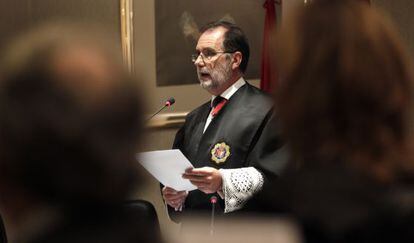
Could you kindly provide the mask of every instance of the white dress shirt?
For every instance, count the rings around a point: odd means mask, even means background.
[[[246,83],[243,77],[242,77],[231,86],[223,92],[223,93],[219,95],[227,100],[229,100],[234,93],[241,87],[246,84]],[[206,121],[206,123],[203,132],[204,133],[211,122],[213,118],[211,111]],[[213,102],[213,100],[217,97],[213,95],[211,99],[211,105]]]

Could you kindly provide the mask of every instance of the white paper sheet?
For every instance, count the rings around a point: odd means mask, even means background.
[[[182,153],[180,150],[176,149],[174,150],[163,150],[147,152],[137,154],[137,159],[144,168],[149,172],[160,182],[164,185],[172,188],[178,191],[184,190],[189,191],[197,189],[188,179],[183,179],[182,175],[187,168],[193,168],[192,164],[188,160]]]

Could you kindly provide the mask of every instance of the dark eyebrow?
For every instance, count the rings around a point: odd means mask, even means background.
[[[202,50],[205,51],[203,50],[207,51],[218,52],[214,49],[209,47],[206,48]]]
[[[218,51],[210,47],[207,47],[200,50],[195,49],[197,50],[196,51],[197,53],[209,51],[207,52],[216,52]]]

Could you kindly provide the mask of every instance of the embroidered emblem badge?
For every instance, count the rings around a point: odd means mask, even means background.
[[[220,142],[222,143],[217,143],[211,151],[211,160],[215,162],[217,164],[225,163],[227,159],[230,155],[230,147],[224,142]]]

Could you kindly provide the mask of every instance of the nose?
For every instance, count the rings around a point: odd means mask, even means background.
[[[205,65],[204,61],[201,54],[199,55],[198,55],[194,63],[195,66],[201,66]]]

